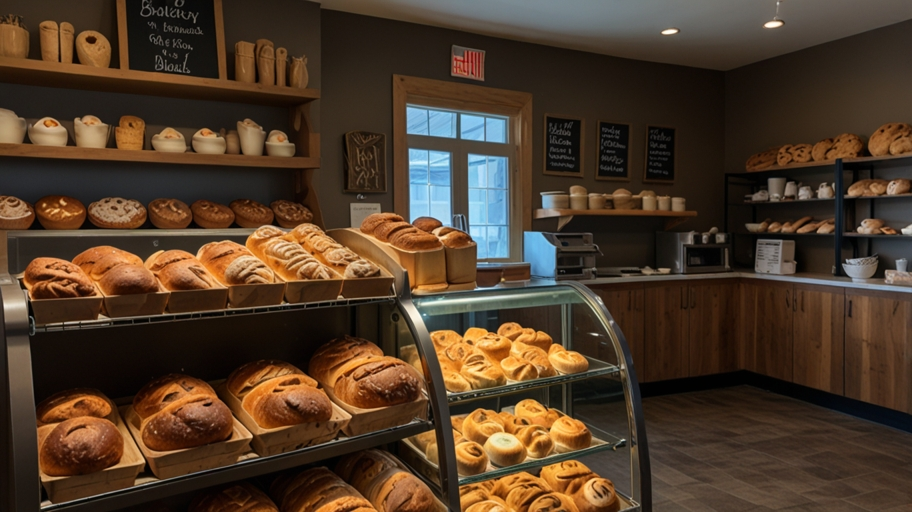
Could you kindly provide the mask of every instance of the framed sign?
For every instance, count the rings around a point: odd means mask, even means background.
[[[222,0],[117,0],[118,32],[120,68],[217,79],[227,79]]]
[[[674,181],[676,164],[675,146],[676,128],[652,126],[647,126],[644,182],[650,182],[669,183]]]
[[[577,177],[583,177],[583,159],[584,121],[581,119],[545,114],[544,127],[544,174],[551,175]]]
[[[387,182],[386,171],[385,138],[384,134],[361,131],[354,131],[344,134],[344,150],[345,192],[368,193],[381,193],[386,192]]]
[[[598,121],[597,126],[598,148],[597,159],[596,180],[611,181],[629,181],[629,154],[630,124]]]

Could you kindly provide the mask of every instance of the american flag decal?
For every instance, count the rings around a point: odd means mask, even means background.
[[[485,51],[452,45],[451,68],[451,76],[467,78],[480,81],[484,81],[484,65]]]

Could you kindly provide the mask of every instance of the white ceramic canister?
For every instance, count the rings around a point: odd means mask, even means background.
[[[561,191],[541,192],[542,200],[542,208],[547,209],[569,209],[569,195]]]
[[[782,200],[784,196],[787,178],[768,178],[768,189],[770,197],[770,201],[775,202]]]
[[[686,202],[685,198],[681,197],[673,197],[671,200],[671,211],[681,212],[686,211]]]
[[[657,196],[657,202],[658,210],[665,211],[671,211],[671,196]]]
[[[605,208],[606,200],[604,194],[590,193],[588,196],[588,208],[591,210],[597,210]]]
[[[657,209],[657,200],[656,196],[647,195],[642,197],[642,209],[645,211],[653,211]]]
[[[575,210],[587,210],[589,202],[589,196],[587,195],[572,194],[570,197],[570,209]]]

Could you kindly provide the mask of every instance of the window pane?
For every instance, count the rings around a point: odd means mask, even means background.
[[[487,224],[504,225],[508,224],[507,217],[507,195],[505,190],[493,189],[487,189]]]
[[[450,157],[450,153],[444,152],[429,151],[429,158],[430,178],[429,183],[433,185],[451,186],[450,176],[451,164]]]
[[[488,183],[488,188],[493,188],[504,189],[508,188],[507,171],[507,157],[488,157],[487,161]]]
[[[477,155],[469,154],[468,159],[468,173],[469,177],[468,181],[469,187],[473,187],[482,188],[487,186],[487,172],[486,157],[483,155]]]
[[[485,118],[480,116],[476,116],[465,114],[461,114],[461,139],[471,140],[484,141]]]
[[[426,109],[411,107],[407,107],[407,134],[428,135],[428,117]]]
[[[420,184],[427,185],[428,181],[428,151],[424,150],[409,149],[409,182],[412,184]]]
[[[429,213],[428,185],[410,185],[410,192],[409,203],[411,220],[421,216],[427,216]]]
[[[485,139],[487,142],[502,143],[506,143],[506,120],[501,118],[494,118],[488,117],[486,120],[486,134]]]
[[[487,220],[485,202],[486,195],[484,189],[479,189],[469,188],[469,212],[468,221],[471,226],[479,226],[487,224]]]
[[[488,257],[486,250],[487,246],[485,241],[486,237],[486,228],[482,226],[475,226],[470,224],[470,235],[477,244],[477,259],[483,259]]]
[[[506,226],[489,226],[487,229],[487,258],[505,258],[509,256],[507,229]]]
[[[437,111],[431,110],[429,113],[429,132],[430,136],[453,138],[456,136],[456,114],[451,112]]]
[[[449,224],[452,218],[451,207],[451,187],[447,186],[438,186],[430,185],[430,216],[439,220],[445,224]],[[412,217],[414,221],[415,216]]]

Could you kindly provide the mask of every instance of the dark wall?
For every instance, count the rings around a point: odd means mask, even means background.
[[[909,50],[912,46],[912,21],[904,22],[739,68],[725,73],[725,169],[729,172],[742,172],[748,156],[769,147],[784,144],[811,143],[846,132],[858,134],[865,140],[881,125],[888,122],[912,122],[912,95],[908,86],[912,81],[912,62],[909,58]],[[800,271],[829,272],[834,262],[831,245],[804,239],[796,244]],[[874,214],[898,229],[912,223],[912,204],[906,200],[876,202]],[[870,250],[882,254],[880,273],[886,268],[894,268],[893,259],[912,255],[912,244],[901,240],[875,240]],[[814,211],[796,207],[779,215],[780,207],[771,207],[759,216],[797,218],[803,215],[833,216],[833,211],[814,207]],[[821,182],[833,182],[833,174],[803,174],[790,177],[816,187]],[[904,168],[882,173],[879,178],[912,177],[912,169]],[[857,221],[869,217],[868,202],[858,201]],[[847,257],[854,247],[847,245],[844,252]]]
[[[392,211],[392,76],[396,74],[467,83],[477,83],[449,77],[450,46],[454,44],[486,50],[486,86],[533,93],[533,209],[541,206],[539,191],[568,189],[571,185],[584,185],[591,191],[611,192],[620,186],[635,192],[650,188],[661,195],[686,196],[688,209],[699,211],[699,216],[676,229],[705,229],[722,223],[722,197],[724,74],[720,72],[623,59],[483,36],[468,33],[326,10],[322,12],[323,85],[321,102],[323,113],[321,128],[323,165],[318,183],[321,203],[327,226],[349,225],[349,204],[356,201],[355,194],[343,194],[342,135],[356,129],[388,134],[389,193],[369,196],[366,201],[381,203],[384,211]],[[598,265],[653,265],[654,231],[663,227],[658,219],[591,217],[575,219],[564,231],[592,231],[606,255]],[[543,114],[547,113],[578,117],[586,119],[584,180],[542,175]],[[596,152],[595,127],[597,119],[631,122],[631,182],[601,182],[594,180]],[[677,179],[673,185],[642,184],[646,124],[677,127],[678,144]],[[556,220],[534,221],[532,229],[554,231]]]

